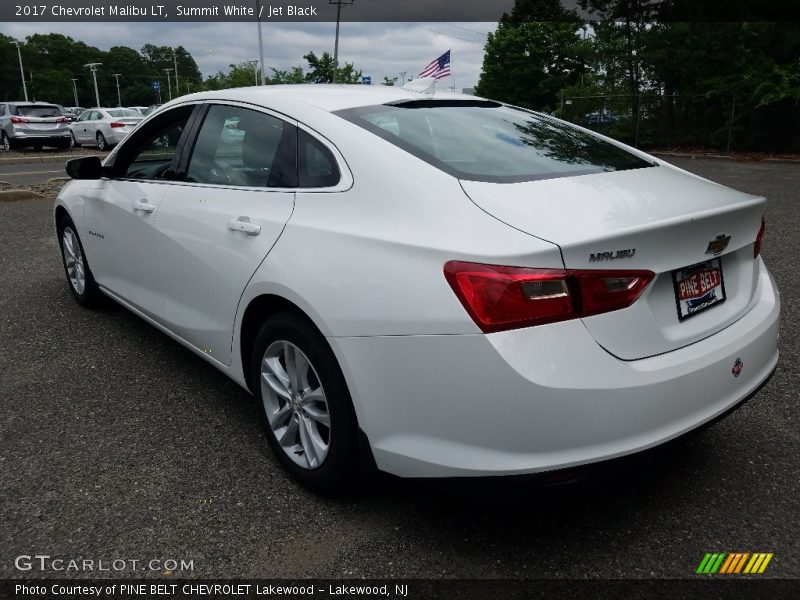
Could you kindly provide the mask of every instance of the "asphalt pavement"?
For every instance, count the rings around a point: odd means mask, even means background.
[[[36,163],[0,164],[0,181],[3,181],[14,186],[42,183],[54,178],[67,176],[63,162],[61,163],[46,163],[36,162]]]
[[[477,494],[456,493],[448,488],[385,478],[357,499],[333,500],[308,494],[286,476],[271,453],[259,426],[255,403],[249,395],[197,357],[119,306],[91,312],[78,306],[68,292],[52,227],[52,201],[0,202],[2,233],[0,304],[0,490],[0,577],[53,576],[59,573],[16,570],[15,556],[38,553],[67,558],[193,559],[194,571],[176,571],[173,576],[218,577],[542,577],[611,578],[691,577],[706,552],[774,552],[766,577],[800,578],[800,396],[797,372],[800,336],[800,165],[673,159],[679,166],[739,189],[769,197],[764,256],[782,291],[781,359],[774,378],[741,409],[656,462],[599,485],[555,491],[487,485]]]

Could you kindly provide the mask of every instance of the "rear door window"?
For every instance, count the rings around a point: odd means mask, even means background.
[[[236,106],[211,105],[198,134],[186,174],[186,181],[199,183],[251,187],[297,187],[297,131],[295,126],[269,114]]]
[[[299,130],[298,138],[299,184],[301,188],[334,187],[340,181],[340,174],[336,160],[328,148],[304,130]]]

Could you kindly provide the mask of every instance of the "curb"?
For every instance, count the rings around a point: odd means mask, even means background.
[[[13,189],[7,190],[0,191],[0,202],[11,201],[20,201],[41,199],[45,197],[33,191],[21,189]]]
[[[762,162],[792,164],[800,164],[800,159],[788,158],[780,158],[770,157],[759,159],[738,160],[735,156],[715,154],[698,154],[674,152],[669,152],[653,151],[648,153],[656,156],[680,158],[684,158],[693,160],[698,159],[704,159],[727,160],[745,163],[760,163]]]
[[[51,184],[69,181],[71,180],[71,177],[55,177],[53,178],[49,179],[44,183],[48,184]]]
[[[74,158],[82,158],[88,156],[98,156],[103,159],[106,155],[102,154],[81,154],[79,155],[61,155],[39,156],[22,157],[0,158],[0,165],[28,164],[35,163],[62,163]]]

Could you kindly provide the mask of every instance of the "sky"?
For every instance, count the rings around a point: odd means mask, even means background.
[[[342,22],[340,32],[339,63],[351,62],[366,75],[371,75],[374,83],[381,83],[385,75],[402,78],[402,70],[416,77],[433,59],[450,49],[456,89],[474,87],[480,74],[486,34],[495,30],[497,23],[374,23]],[[222,70],[226,73],[229,65],[258,57],[257,24],[250,23],[0,23],[0,32],[21,40],[34,33],[60,33],[104,50],[116,45],[140,49],[146,44],[183,46],[193,55],[204,77]],[[293,66],[307,66],[301,56],[313,49],[318,55],[325,51],[333,53],[335,23],[281,23],[267,22],[262,24],[267,75],[270,67],[287,69]],[[453,78],[441,79],[441,87],[453,86]]]

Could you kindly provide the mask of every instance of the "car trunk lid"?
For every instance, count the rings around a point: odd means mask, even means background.
[[[729,189],[665,165],[646,168],[508,184],[462,181],[463,190],[479,207],[508,225],[560,246],[566,269],[647,269],[657,276],[637,302],[625,309],[584,318],[583,322],[598,343],[620,359],[631,360],[667,352],[695,342],[723,329],[746,313],[753,301],[757,279],[757,263],[753,259],[753,245],[762,221],[765,199]],[[715,282],[718,275],[722,283],[704,295],[696,286]],[[696,304],[692,314],[678,315],[681,310],[686,313],[689,301]],[[707,295],[712,294],[717,303],[703,307]],[[679,297],[688,289],[688,299]],[[684,269],[699,264],[693,271]]]

